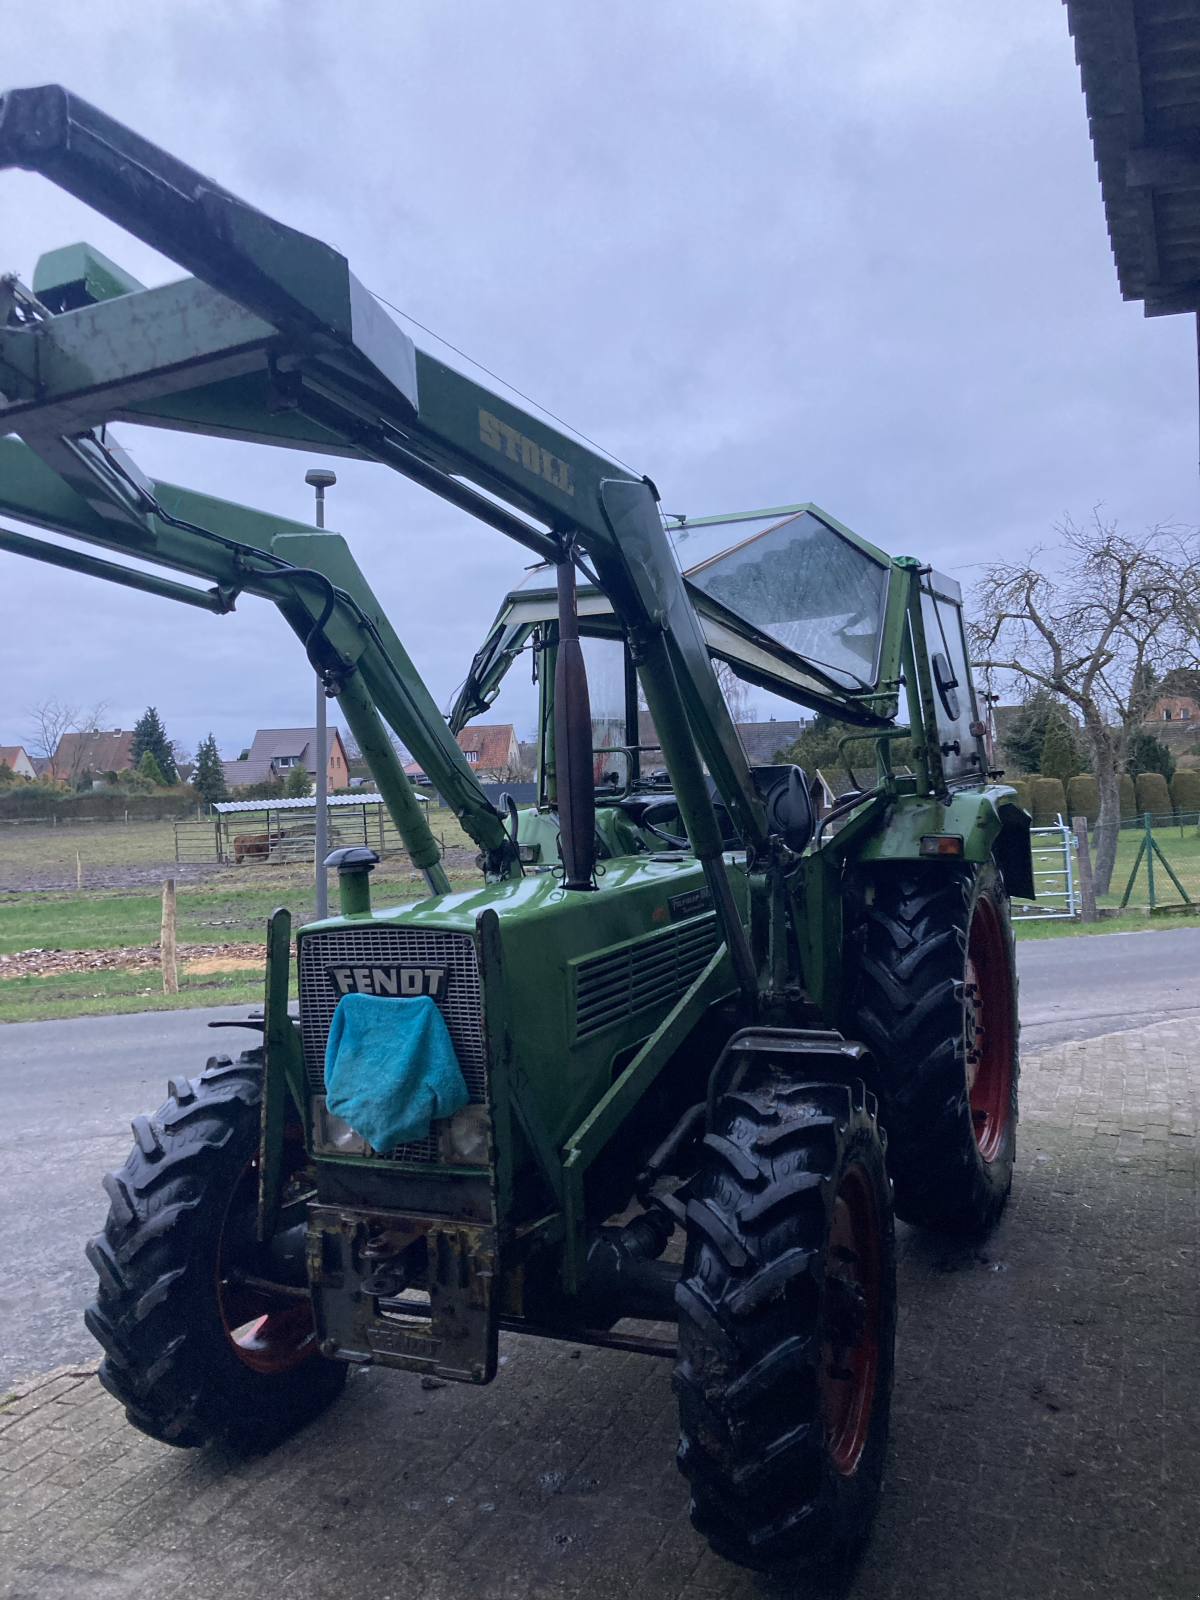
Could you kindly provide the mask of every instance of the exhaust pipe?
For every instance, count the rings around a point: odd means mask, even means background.
[[[574,563],[569,557],[557,566],[559,636],[554,684],[554,737],[561,855],[564,867],[564,887],[569,890],[591,891],[595,856],[595,804],[591,712],[585,665],[579,636]]]

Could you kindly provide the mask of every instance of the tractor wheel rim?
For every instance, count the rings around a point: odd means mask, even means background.
[[[299,1300],[238,1282],[236,1271],[224,1248],[231,1218],[245,1205],[257,1206],[258,1164],[257,1154],[247,1163],[228,1205],[218,1246],[216,1271],[218,1306],[227,1340],[240,1361],[257,1373],[269,1375],[288,1372],[309,1358],[316,1348],[316,1332],[311,1300]]]
[[[855,1164],[846,1170],[838,1187],[828,1241],[822,1319],[820,1386],[826,1447],[835,1470],[845,1477],[855,1471],[869,1436],[879,1364],[879,1336],[881,1257],[880,1225],[870,1183],[863,1169]]]
[[[970,925],[965,973],[965,1027],[966,1073],[973,1133],[982,1159],[990,1164],[1000,1154],[1009,1124],[1011,1107],[1013,1029],[1008,945],[999,911],[991,897],[985,895],[977,902]]]

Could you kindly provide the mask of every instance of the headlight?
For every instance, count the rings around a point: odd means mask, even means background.
[[[369,1155],[373,1153],[368,1143],[344,1120],[328,1111],[325,1096],[314,1096],[312,1102],[313,1130],[314,1149],[346,1155]]]
[[[468,1105],[456,1113],[443,1128],[440,1138],[440,1160],[449,1165],[487,1165],[489,1161],[490,1117],[487,1107],[480,1105]]]

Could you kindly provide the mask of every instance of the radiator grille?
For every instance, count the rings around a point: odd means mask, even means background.
[[[325,971],[328,965],[401,964],[444,967],[447,974],[444,993],[436,1002],[446,1023],[472,1103],[487,1102],[486,1051],[482,1033],[480,980],[474,943],[468,935],[404,928],[343,929],[309,935],[300,941],[299,978],[303,1045],[307,1077],[314,1092],[324,1093],[324,1058],[328,1034],[337,997]],[[426,1139],[402,1145],[386,1153],[395,1160],[437,1162],[438,1140],[433,1132]]]
[[[621,945],[575,964],[575,1038],[583,1039],[616,1022],[664,1003],[673,1003],[698,976],[719,946],[716,917],[710,914]]]

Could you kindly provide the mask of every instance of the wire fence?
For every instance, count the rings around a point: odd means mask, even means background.
[[[1098,905],[1135,906],[1156,910],[1165,907],[1200,906],[1200,812],[1147,813],[1124,821],[1119,825],[1115,865],[1107,895],[1097,896]],[[1092,830],[1094,856],[1102,838],[1102,829]]]
[[[1094,873],[1102,844],[1116,832],[1115,860],[1107,892],[1096,894],[1097,909],[1115,912],[1128,908],[1161,912],[1200,907],[1200,811],[1175,811],[1168,813],[1145,813],[1105,827],[1093,826],[1087,830],[1090,859]],[[1081,909],[1077,837],[1061,816],[1055,826],[1031,829],[1036,900],[1014,902],[1014,920],[1077,916]]]

